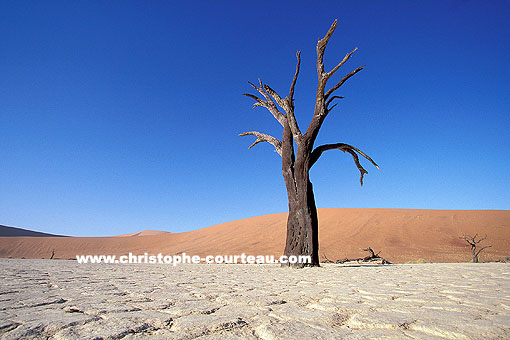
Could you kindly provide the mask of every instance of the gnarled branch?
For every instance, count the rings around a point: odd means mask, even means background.
[[[266,92],[272,97],[277,104],[287,112],[288,108],[288,104],[285,100],[281,98],[279,94],[268,85],[267,84],[263,84],[263,87]]]
[[[288,98],[284,99],[281,98],[276,91],[275,91],[268,85],[263,85],[266,92],[277,102],[279,106],[285,110],[287,119],[294,139],[298,142],[301,137],[301,133],[294,115],[294,108],[289,102]]]
[[[337,143],[335,144],[327,144],[316,147],[312,152],[310,158],[310,169],[320,157],[324,151],[336,149],[346,152],[351,154],[355,163],[357,167],[360,172],[360,184],[363,185],[363,179],[364,175],[368,173],[361,164],[359,160],[358,153],[372,163],[379,170],[379,166],[365,153],[359,149],[353,146],[343,143]]]
[[[295,86],[299,72],[300,66],[300,51],[296,53],[297,61],[296,69],[289,92],[289,96],[284,99],[274,90],[269,85],[265,84],[259,79],[260,88],[251,83],[248,83],[261,94],[263,95],[266,100],[262,100],[256,96],[249,94],[244,94],[244,95],[257,100],[253,107],[262,106],[267,108],[280,123],[283,127],[288,122],[292,135],[296,142],[300,141],[302,134],[297,123],[294,113],[294,103],[293,95]],[[284,110],[286,114],[281,113],[276,106],[277,104]]]
[[[278,110],[276,105],[269,94],[264,90],[264,86],[259,78],[260,88],[250,82],[249,83],[252,87],[258,91],[266,100],[261,99],[256,96],[249,94],[242,94],[258,101],[254,105],[254,107],[259,106],[265,107],[274,117],[284,127],[286,119],[284,114]]]
[[[249,149],[261,142],[267,142],[274,146],[275,147],[275,151],[281,156],[282,156],[282,142],[276,138],[272,136],[262,133],[255,131],[248,131],[250,132],[246,132],[239,134],[239,136],[243,136],[252,135],[256,136],[257,138],[254,143],[250,145],[248,149]]]

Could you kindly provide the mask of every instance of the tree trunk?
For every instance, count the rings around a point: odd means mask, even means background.
[[[311,263],[305,263],[287,264],[290,266],[302,267],[307,266],[319,266],[318,243],[318,225],[317,210],[315,204],[311,181],[308,181],[307,189],[303,192],[299,190],[298,194],[293,197],[289,202],[289,212],[287,224],[287,231],[286,244],[284,254],[288,257],[292,255],[297,256],[303,255],[311,257]]]
[[[311,266],[319,266],[318,244],[318,225],[317,210],[312,185],[309,179],[309,169],[310,153],[303,145],[299,146],[297,160],[294,156],[294,146],[291,132],[288,124],[284,127],[282,158],[282,170],[287,190],[289,206],[289,212],[287,224],[287,234],[284,255],[288,256],[310,256],[312,262],[308,263],[285,264],[285,265],[298,267]]]

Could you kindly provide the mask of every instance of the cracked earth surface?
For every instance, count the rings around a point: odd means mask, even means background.
[[[505,339],[510,338],[510,265],[501,263],[479,264],[434,264],[371,266],[342,266],[329,264],[319,268],[292,269],[271,265],[183,265],[179,266],[139,264],[124,265],[102,264],[79,264],[75,261],[53,260],[0,259],[0,338],[5,339],[184,339],[212,340],[217,339]]]

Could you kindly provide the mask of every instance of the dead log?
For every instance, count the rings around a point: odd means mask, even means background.
[[[349,262],[355,262],[359,263],[374,262],[379,261],[383,264],[391,264],[391,262],[379,256],[380,252],[382,251],[375,253],[371,247],[369,247],[365,249],[360,249],[369,253],[369,255],[362,258],[350,259],[346,258],[342,260],[338,260],[334,263],[340,264],[343,264]]]

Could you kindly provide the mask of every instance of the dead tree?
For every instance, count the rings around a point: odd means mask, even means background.
[[[349,60],[357,48],[348,54],[329,72],[325,71],[323,60],[325,49],[329,40],[337,26],[337,20],[335,20],[324,37],[318,41],[316,49],[317,53],[317,66],[318,82],[314,112],[312,119],[306,131],[302,132],[298,125],[294,112],[294,91],[300,68],[300,51],[297,52],[297,63],[293,79],[291,83],[288,97],[283,98],[268,85],[259,80],[259,85],[249,84],[261,95],[243,94],[255,100],[254,107],[262,107],[268,110],[283,127],[283,134],[281,140],[269,135],[255,131],[241,133],[240,136],[252,135],[257,138],[250,148],[261,142],[267,142],[274,146],[275,150],[282,158],[282,170],[288,196],[289,208],[286,243],[284,254],[288,256],[295,255],[307,255],[311,257],[311,262],[308,266],[319,266],[318,243],[318,220],[313,189],[309,176],[309,172],[311,168],[325,151],[337,149],[351,155],[360,173],[360,182],[363,186],[363,176],[368,173],[361,164],[358,155],[362,156],[378,168],[377,164],[365,153],[356,147],[343,143],[326,144],[314,147],[314,142],[325,119],[337,104],[333,101],[344,98],[334,94],[346,81],[364,68],[364,66],[358,67],[343,77],[330,88],[326,89],[328,80]],[[305,266],[298,263],[298,267]]]
[[[473,263],[478,263],[479,261],[478,255],[485,249],[492,247],[491,245],[485,246],[481,248],[477,249],[478,245],[478,244],[487,239],[487,235],[484,237],[477,240],[476,239],[478,235],[476,233],[474,237],[472,237],[465,235],[459,238],[465,240],[468,244],[464,246],[469,247],[471,247],[471,251],[473,259]]]
[[[50,259],[53,259],[55,254],[55,248],[54,250],[53,248],[52,253],[50,257]]]

